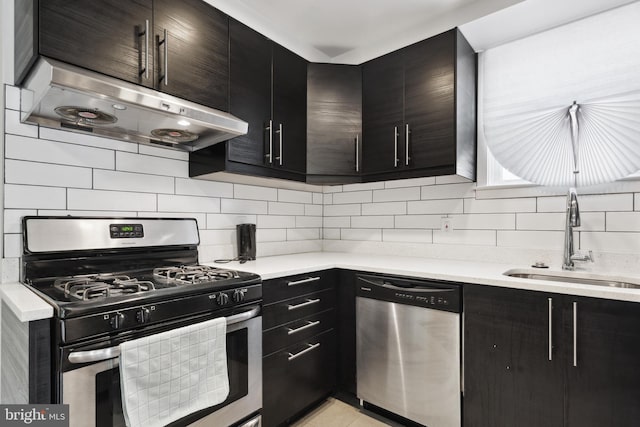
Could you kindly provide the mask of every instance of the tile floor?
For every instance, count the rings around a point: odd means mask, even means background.
[[[394,425],[380,421],[339,400],[332,398],[328,398],[327,401],[293,424],[292,427],[384,427]]]

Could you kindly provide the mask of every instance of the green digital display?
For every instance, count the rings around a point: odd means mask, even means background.
[[[120,231],[125,232],[130,232],[134,230],[134,227],[129,225],[123,225],[125,226],[121,226]]]

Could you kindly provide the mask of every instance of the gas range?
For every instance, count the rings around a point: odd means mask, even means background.
[[[254,274],[198,264],[197,246],[200,242],[195,219],[146,218],[24,217],[23,222],[25,253],[22,260],[23,282],[53,306],[60,325],[58,337],[61,344],[103,336],[114,336],[119,333],[169,323],[182,318],[200,314],[230,314],[244,306],[261,303],[262,295],[260,277]]]

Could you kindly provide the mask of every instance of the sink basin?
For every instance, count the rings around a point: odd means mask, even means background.
[[[558,271],[540,271],[515,269],[504,272],[503,275],[510,277],[559,282],[566,282],[580,284],[629,289],[640,289],[640,279],[633,279],[627,278],[621,279],[617,277],[610,277],[586,273],[582,273]]]

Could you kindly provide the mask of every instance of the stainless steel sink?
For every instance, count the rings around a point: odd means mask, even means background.
[[[551,271],[547,272],[515,269],[504,272],[503,275],[511,277],[558,282],[564,282],[609,287],[631,289],[640,289],[640,279],[610,277],[585,273],[561,272]]]

